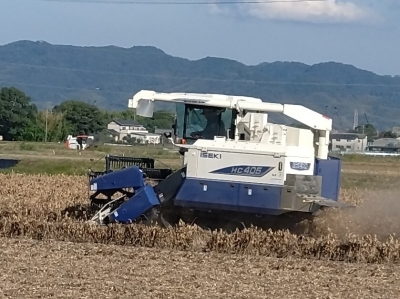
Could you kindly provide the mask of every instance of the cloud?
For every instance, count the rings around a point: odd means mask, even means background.
[[[237,4],[236,9],[236,13],[238,13],[262,19],[271,20],[280,20],[295,21],[311,23],[348,23],[355,22],[372,21],[377,19],[377,16],[373,10],[369,8],[359,6],[353,2],[345,2],[334,0],[328,0],[324,2],[291,2],[285,3],[279,2],[266,4],[260,3],[249,3]],[[214,13],[226,13],[229,11],[221,5],[214,5],[213,10]]]
[[[209,11],[210,13],[215,14],[219,14],[230,15],[233,13],[229,10],[225,9],[216,3],[211,3],[208,5]]]

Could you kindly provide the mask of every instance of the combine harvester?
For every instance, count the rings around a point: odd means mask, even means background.
[[[285,227],[291,221],[298,222],[304,219],[311,219],[326,207],[343,207],[348,205],[339,202],[341,163],[340,159],[328,156],[329,135],[332,128],[332,119],[302,106],[264,102],[257,98],[216,94],[164,93],[142,90],[129,100],[128,108],[135,108],[137,115],[152,117],[156,100],[176,104],[177,116],[173,127],[175,135],[165,134],[183,156],[183,167],[177,171],[154,168],[154,160],[124,157],[107,157],[107,170],[103,173],[90,173],[89,189],[93,193],[89,199],[98,212],[92,220],[99,224],[120,223],[155,223],[167,227],[176,224],[181,220],[190,224],[205,221],[209,228],[230,225],[268,227],[281,223]],[[267,122],[268,113],[281,113],[311,128],[303,129]],[[122,169],[111,169],[111,163],[121,163]],[[155,179],[159,182],[153,187],[145,178]],[[117,192],[122,193],[120,197],[112,199]]]

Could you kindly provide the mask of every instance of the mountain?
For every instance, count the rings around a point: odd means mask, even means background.
[[[149,46],[135,46],[128,49],[114,46],[96,47],[84,47],[61,45],[54,45],[41,41],[17,41],[0,47],[0,86],[15,86],[29,95],[39,108],[51,107],[67,99],[76,99],[94,103],[100,107],[110,109],[126,109],[128,99],[141,89],[148,89],[163,92],[194,92],[219,93],[259,97],[266,101],[284,103],[301,104],[332,117],[336,129],[342,130],[352,128],[354,111],[358,108],[360,124],[365,123],[365,112],[369,122],[383,130],[400,124],[397,118],[400,113],[400,77],[382,76],[341,63],[329,62],[311,65],[295,62],[275,62],[249,66],[236,61],[221,58],[209,57],[194,61],[169,55],[160,49]],[[271,115],[271,120],[282,121],[288,119]]]

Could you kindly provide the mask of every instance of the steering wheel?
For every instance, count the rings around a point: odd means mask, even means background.
[[[190,133],[190,135],[191,137],[201,139],[199,138],[204,138],[201,134],[200,132],[194,132]]]

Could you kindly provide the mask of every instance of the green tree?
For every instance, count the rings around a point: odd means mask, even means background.
[[[66,136],[69,134],[68,129],[65,124],[66,123],[65,118],[63,113],[56,113],[49,111],[44,110],[39,112],[37,116],[38,122],[42,131],[42,136],[40,141],[46,141],[53,142],[64,141]],[[47,137],[46,134],[46,122],[47,124]]]
[[[172,125],[174,121],[174,114],[168,111],[156,111],[158,112],[154,112],[153,117],[149,118],[138,116],[136,118],[138,122],[147,128],[150,132],[154,132],[156,128],[163,129],[171,129]]]
[[[64,135],[73,134],[71,135],[88,134],[95,134],[105,129],[106,123],[100,110],[94,105],[85,103],[80,101],[70,100],[71,101],[66,101],[54,107],[52,112],[56,114],[63,114],[63,120],[62,131]],[[64,138],[67,136],[63,136]]]
[[[384,131],[386,132],[382,132],[379,134],[379,138],[397,138],[397,135],[395,134],[391,131]]]
[[[377,131],[374,126],[375,125],[370,124],[366,124],[364,125],[360,125],[353,130],[352,132],[354,132],[360,134],[364,134],[367,136],[368,140],[369,141],[373,141],[374,139],[377,135]]]
[[[40,125],[36,122],[37,107],[31,103],[31,99],[23,92],[13,87],[9,88],[5,87],[0,90],[0,135],[2,135],[5,140],[37,140],[40,136]]]

